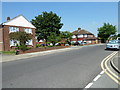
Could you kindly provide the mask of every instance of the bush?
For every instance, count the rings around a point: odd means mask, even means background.
[[[73,45],[74,45],[74,42],[70,43]]]
[[[50,43],[52,42],[47,42],[48,45],[52,44]]]
[[[29,49],[31,49],[25,45],[20,45],[22,46],[18,46],[18,49],[22,50],[23,52]]]
[[[41,46],[42,45],[38,44],[36,46],[37,48]]]
[[[49,45],[48,47],[53,47],[53,45]]]

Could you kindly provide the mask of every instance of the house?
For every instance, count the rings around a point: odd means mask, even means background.
[[[96,39],[95,35],[88,31],[84,30],[80,28],[78,28],[78,30],[73,31],[72,34],[73,34],[71,42],[72,41],[73,42],[77,42],[78,40],[79,43],[92,44],[97,43],[97,37]]]
[[[20,32],[24,31],[28,33],[31,33],[33,37],[32,38],[32,39],[25,43],[29,46],[36,47],[35,31],[35,26],[34,26],[22,15],[18,15],[18,16],[12,19],[9,18],[11,17],[7,17],[7,21],[1,24],[0,27],[0,38],[1,36],[0,41],[0,51],[7,51],[11,50],[11,48],[16,46],[16,42],[14,40],[10,40],[9,35],[9,33],[13,32],[22,31]],[[18,40],[17,43],[19,43]]]

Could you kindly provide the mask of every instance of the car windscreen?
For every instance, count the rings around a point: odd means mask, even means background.
[[[114,41],[109,41],[109,44],[115,44],[120,43],[120,41],[116,40],[112,40]]]

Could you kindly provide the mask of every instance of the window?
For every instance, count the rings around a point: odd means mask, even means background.
[[[77,38],[83,38],[83,35],[81,34],[77,36],[79,37]]]
[[[10,40],[10,48],[12,46],[16,46],[18,44],[19,46],[19,41],[15,40]]]
[[[74,36],[73,34],[72,38],[76,38],[75,34]]]
[[[87,37],[87,34],[84,34],[84,37]]]
[[[15,32],[19,31],[19,28],[17,27],[9,27],[9,32],[12,33],[10,32]]]
[[[33,45],[32,42],[32,40],[28,40],[26,43],[26,45]]]
[[[32,29],[26,28],[24,29],[26,33],[31,33],[32,35]]]
[[[88,37],[95,37],[92,35],[88,35]]]

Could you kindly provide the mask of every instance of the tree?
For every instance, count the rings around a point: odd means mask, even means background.
[[[61,38],[65,39],[67,43],[71,45],[71,41],[73,34],[68,31],[64,31],[62,32],[61,33]]]
[[[104,23],[104,25],[102,27],[98,28],[98,36],[102,41],[103,43],[107,41],[105,40],[109,40],[108,39],[111,35],[115,35],[117,31],[116,28],[116,26],[114,26],[108,23]]]
[[[53,31],[50,35],[49,37],[48,35],[48,41],[52,43],[53,45],[54,47],[55,45],[55,44],[59,42],[60,40],[61,42],[61,37],[55,33]]]
[[[120,38],[120,34],[118,34],[110,36],[108,40],[116,40],[119,36]]]
[[[49,12],[42,12],[42,14],[35,17],[35,19],[32,19],[31,23],[32,21],[32,23],[36,28],[36,33],[38,41],[40,41],[40,39],[45,39],[46,41],[47,44],[48,38],[50,36],[51,32],[57,33],[55,34],[57,35],[61,34],[60,33],[59,29],[61,29],[63,25],[63,23],[61,23],[61,17],[57,16],[57,14],[56,14],[51,11],[52,12],[47,13]]]
[[[21,49],[23,46],[23,52],[25,50],[26,46],[26,42],[32,39],[32,35],[28,33],[24,32],[13,32],[9,34],[10,40],[16,40],[20,42]]]

